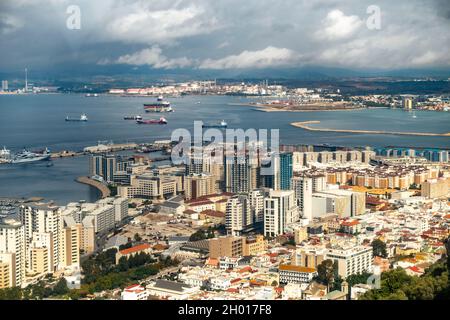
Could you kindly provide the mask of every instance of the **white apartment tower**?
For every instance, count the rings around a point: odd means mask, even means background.
[[[25,239],[24,226],[19,221],[12,219],[5,219],[4,221],[0,221],[0,264],[3,264],[6,268],[2,268],[7,270],[7,274],[3,275],[3,279],[7,277],[8,281],[5,281],[5,287],[23,286],[22,285],[25,279]]]
[[[294,191],[269,190],[269,196],[264,199],[264,235],[270,237],[275,237],[281,234],[283,234],[287,226],[299,220],[299,211],[296,204]]]
[[[241,235],[245,228],[253,224],[253,220],[252,213],[250,205],[249,200],[246,195],[239,195],[233,197],[228,200],[226,207],[226,228],[228,233],[234,236],[238,236]]]
[[[312,204],[313,182],[313,178],[306,176],[294,176],[292,179],[292,187],[294,191],[296,203],[303,217],[312,220]]]
[[[52,242],[52,256],[51,258],[54,270],[58,270],[61,254],[60,234],[62,231],[62,221],[60,208],[56,206],[46,205],[38,205],[27,205],[20,207],[19,213],[21,221],[24,226],[25,238],[25,243],[27,248],[31,247],[33,240],[33,234],[38,233],[42,234],[44,233],[51,234]],[[28,262],[31,260],[27,259],[25,260]],[[28,250],[27,254],[29,254]]]

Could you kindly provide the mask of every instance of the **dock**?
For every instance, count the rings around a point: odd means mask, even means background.
[[[78,177],[76,180],[77,182],[91,186],[97,188],[102,194],[102,198],[106,198],[110,196],[111,194],[111,192],[109,188],[104,184],[98,181],[85,176],[81,176],[83,177]]]
[[[304,129],[310,131],[326,132],[345,133],[371,134],[395,135],[421,136],[433,136],[450,137],[450,132],[446,133],[440,133],[418,132],[407,132],[395,131],[373,130],[362,130],[340,129],[318,128],[313,128],[308,125],[315,124],[319,124],[321,121],[307,121],[303,122],[296,122],[290,123],[292,126]]]

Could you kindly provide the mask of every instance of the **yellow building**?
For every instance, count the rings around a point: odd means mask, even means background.
[[[435,179],[424,182],[421,187],[421,192],[422,196],[431,199],[445,197],[448,195],[449,189],[449,185],[447,179]]]
[[[80,224],[76,224],[71,226],[65,227],[62,231],[62,240],[61,242],[63,247],[61,251],[62,256],[60,260],[63,266],[76,266],[80,264],[80,245],[81,241],[80,237],[82,228]]]
[[[2,289],[10,287],[10,268],[9,264],[5,263],[0,263],[0,289]]]
[[[51,263],[50,259],[49,248],[45,247],[41,247],[43,248],[32,248],[30,251],[30,271],[35,274],[39,274],[50,273],[53,271],[51,267]]]
[[[245,242],[245,237],[226,236],[222,237],[216,238],[209,240],[209,244],[210,258],[216,259],[220,257],[238,257],[243,255],[244,248]]]
[[[16,275],[15,270],[16,272],[15,263],[16,259],[14,254],[12,253],[0,253],[0,289],[17,286],[16,285]]]
[[[209,174],[193,174],[185,178],[185,183],[184,187],[186,200],[194,199],[205,196],[214,194],[216,190],[216,181],[214,176]]]
[[[298,244],[308,239],[307,227],[299,227],[295,229],[294,232],[295,243]]]
[[[255,237],[248,237],[245,241],[243,249],[243,255],[246,256],[250,256],[257,255],[266,251],[267,249],[268,242],[266,241],[262,235],[258,235]]]

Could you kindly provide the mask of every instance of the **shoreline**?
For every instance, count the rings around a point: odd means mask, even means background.
[[[111,194],[111,192],[108,187],[103,184],[100,182],[92,179],[86,176],[82,176],[75,179],[76,182],[83,184],[88,185],[95,188],[101,192],[101,199],[109,197]]]
[[[331,108],[327,107],[314,109],[302,109],[294,110],[296,109],[276,108],[269,105],[246,103],[230,103],[227,105],[238,106],[242,106],[253,107],[254,112],[255,111],[268,112],[326,112],[349,111],[355,111],[366,110],[369,109],[364,107],[350,108]]]
[[[313,124],[319,124],[321,121],[306,121],[302,122],[293,122],[289,125],[299,128],[304,129],[310,131],[327,132],[346,133],[372,134],[404,135],[411,136],[433,136],[450,137],[450,132],[444,133],[439,133],[417,132],[404,132],[396,131],[374,130],[363,130],[341,129],[317,128],[313,128],[308,125]]]

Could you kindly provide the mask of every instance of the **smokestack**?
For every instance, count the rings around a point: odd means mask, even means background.
[[[25,92],[28,92],[28,88],[27,73],[27,68],[25,68]]]

